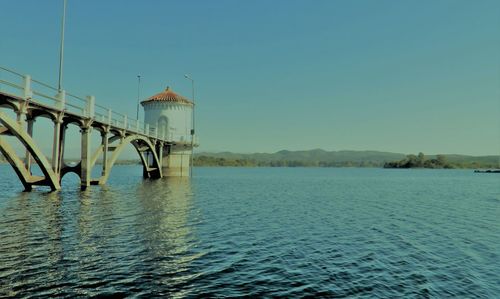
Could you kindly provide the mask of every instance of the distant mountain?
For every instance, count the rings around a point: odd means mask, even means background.
[[[202,166],[308,166],[337,167],[347,167],[351,166],[372,167],[382,167],[385,163],[402,160],[406,158],[407,154],[376,151],[352,151],[348,150],[334,151],[327,151],[320,149],[313,149],[311,150],[295,151],[283,150],[273,153],[253,153],[247,154],[227,152],[222,152],[214,153],[204,152],[195,154],[195,165]],[[478,156],[454,155],[444,155],[449,163],[453,164],[457,167],[468,167],[472,168],[491,167],[496,167],[500,158],[497,156]],[[436,158],[435,154],[426,157],[432,159]]]

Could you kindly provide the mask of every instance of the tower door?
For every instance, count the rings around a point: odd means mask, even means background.
[[[161,116],[158,121],[158,128],[159,136],[163,139],[169,139],[168,120],[168,118],[164,116]]]

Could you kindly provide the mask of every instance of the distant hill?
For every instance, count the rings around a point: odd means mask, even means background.
[[[376,151],[351,151],[347,150],[337,151],[327,151],[320,149],[311,149],[313,150],[295,151],[284,150],[273,153],[256,153],[246,154],[227,152],[211,153],[205,152],[195,154],[194,162],[196,166],[251,166],[292,167],[296,166],[307,167],[383,167],[386,163],[395,161],[404,160],[407,156],[407,154]],[[493,168],[498,166],[499,156],[482,156],[452,155],[444,155],[449,163],[455,167],[482,168]],[[426,157],[432,159],[436,158],[435,154]]]

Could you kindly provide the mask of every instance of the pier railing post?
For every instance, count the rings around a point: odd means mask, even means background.
[[[57,100],[56,106],[59,110],[63,110],[65,106],[66,98],[66,94],[65,90],[60,90],[56,96]]]
[[[123,120],[123,125],[125,130],[127,130],[127,124],[128,126],[127,121],[127,115],[124,115]]]
[[[95,97],[93,96],[87,96],[87,110],[86,108],[88,115],[86,115],[90,118],[94,118],[95,114]]]
[[[31,76],[29,75],[25,75],[23,78],[23,98],[26,100],[28,100],[32,98],[31,80]]]
[[[110,109],[108,109],[108,125],[112,125],[112,110]]]

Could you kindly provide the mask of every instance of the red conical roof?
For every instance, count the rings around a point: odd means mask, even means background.
[[[176,93],[169,87],[167,87],[163,92],[156,94],[141,102],[142,105],[152,102],[159,102],[163,101],[168,102],[175,102],[192,105],[193,103],[188,99]]]

